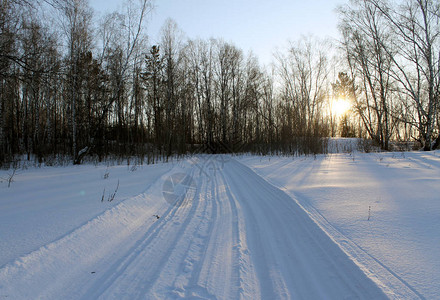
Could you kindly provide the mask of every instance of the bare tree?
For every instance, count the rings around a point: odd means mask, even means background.
[[[165,110],[166,124],[164,124],[166,129],[166,144],[167,158],[172,154],[172,144],[177,142],[177,136],[176,136],[173,124],[175,123],[175,114],[178,107],[178,98],[180,80],[179,75],[179,66],[181,62],[180,52],[182,45],[182,34],[178,28],[177,23],[171,19],[168,19],[162,28],[162,41],[161,41],[164,59],[165,75],[164,79],[166,84],[166,93]]]
[[[204,130],[206,136],[204,140],[210,149],[215,149],[214,142],[214,124],[215,120],[214,111],[214,52],[215,41],[211,40],[208,42],[204,42],[199,45],[201,46],[200,53],[200,60],[201,86],[201,97],[203,105],[201,107],[203,111],[202,113],[204,117],[204,124],[207,126]]]
[[[439,104],[440,70],[440,59],[439,55],[440,47],[440,30],[439,23],[440,19],[439,2],[431,0],[410,0],[398,5],[387,1],[377,0],[370,0],[371,5],[381,12],[392,32],[396,37],[393,41],[393,47],[400,50],[395,53],[384,47],[396,67],[391,69],[390,76],[402,86],[400,91],[410,98],[417,112],[417,116],[407,121],[418,130],[419,134],[417,138],[423,146],[424,150],[430,150],[440,145],[440,140],[435,132]]]
[[[132,92],[139,91],[136,81],[141,75],[141,66],[142,62],[141,49],[145,45],[144,24],[146,19],[146,15],[152,11],[152,5],[150,0],[139,0],[137,4],[132,0],[128,0],[126,6],[126,14],[117,14],[113,13],[112,16],[117,16],[117,18],[108,17],[104,19],[101,30],[102,43],[101,58],[101,63],[104,58],[108,58],[107,65],[108,70],[111,74],[111,92],[108,101],[102,108],[97,120],[98,128],[109,118],[109,113],[114,107],[116,112],[117,128],[116,134],[117,140],[122,142],[124,128],[128,123],[128,119],[132,116],[128,116],[124,113],[131,111],[125,108],[129,102],[126,93],[129,89]],[[95,142],[99,136],[100,131],[94,130],[95,131],[91,134],[92,138],[82,150],[80,155],[75,160],[76,163],[80,163],[83,156],[87,154],[96,146]],[[132,86],[127,87],[126,83],[132,81]],[[137,103],[141,102],[139,98],[136,98]],[[137,73],[136,77],[132,76]]]
[[[322,130],[322,108],[327,95],[327,90],[329,86],[328,81],[327,57],[324,51],[323,42],[316,42],[309,38],[305,38],[296,43],[292,43],[286,55],[278,54],[278,70],[282,83],[283,100],[287,102],[286,106],[289,116],[287,116],[287,127],[290,132],[291,139],[296,139],[301,138],[313,144],[313,140],[308,140],[309,137],[320,137]]]
[[[160,54],[160,50],[158,46],[152,46],[149,53],[146,56],[146,61],[145,66],[146,70],[143,74],[143,78],[145,86],[147,90],[148,103],[152,108],[153,112],[149,119],[153,119],[155,139],[154,140],[156,146],[162,148],[163,141],[162,126],[162,118],[163,104],[162,93],[163,71],[163,59]]]
[[[82,154],[86,152],[87,148],[84,148],[78,151],[78,134],[81,133],[78,129],[78,110],[82,105],[82,77],[85,76],[81,67],[82,60],[91,50],[92,37],[91,32],[92,13],[87,0],[64,0],[59,4],[64,17],[63,22],[63,30],[67,40],[68,58],[69,99],[69,108],[70,112],[69,116],[71,132],[72,155],[74,163],[80,163]]]
[[[392,107],[391,101],[392,97],[393,83],[390,73],[393,66],[392,61],[393,52],[390,47],[391,39],[388,28],[384,22],[379,10],[367,0],[352,0],[349,5],[344,7],[339,10],[342,18],[340,27],[344,39],[342,43],[346,54],[346,58],[350,69],[351,77],[358,81],[359,89],[359,95],[355,96],[356,104],[356,111],[360,115],[365,127],[371,138],[379,144],[383,149],[388,150],[393,128],[390,107]]]
[[[14,98],[12,95],[17,87],[14,83],[13,78],[18,75],[15,66],[19,65],[23,65],[21,57],[17,53],[16,49],[17,45],[17,36],[21,27],[20,16],[21,5],[15,2],[5,1],[1,1],[0,4],[0,162],[4,161],[6,157],[14,152],[8,145],[10,143],[12,135],[11,132],[5,132],[6,126],[11,123],[13,116],[13,102]]]

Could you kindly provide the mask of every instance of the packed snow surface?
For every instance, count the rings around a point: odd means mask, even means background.
[[[390,292],[389,297],[393,294],[400,299],[416,298],[425,299],[438,299],[440,294],[440,151],[424,152],[360,153],[355,152],[332,154],[326,156],[306,157],[245,157],[239,161],[250,167],[261,176],[296,200],[319,226],[372,278]]]
[[[10,187],[4,179],[0,184],[0,299],[330,299],[435,298],[440,292],[439,233],[440,158],[438,151],[429,153],[340,154],[312,157],[261,157],[199,156],[172,163],[147,166],[80,166],[18,170]],[[12,171],[0,171],[0,178],[6,179]],[[115,192],[114,201],[108,201]]]

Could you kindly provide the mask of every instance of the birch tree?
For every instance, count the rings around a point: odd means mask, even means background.
[[[370,0],[371,5],[381,12],[392,32],[396,37],[393,41],[394,48],[399,49],[398,53],[394,53],[384,48],[388,53],[395,66],[390,72],[390,76],[401,85],[400,92],[405,94],[410,99],[418,114],[407,121],[418,129],[419,135],[416,139],[420,141],[424,150],[430,150],[439,146],[440,142],[438,135],[438,124],[437,119],[439,104],[440,70],[440,15],[439,2],[432,0],[408,0],[399,5],[388,1],[376,0]]]
[[[342,18],[340,26],[341,32],[344,38],[342,42],[351,76],[359,87],[359,94],[355,99],[355,109],[360,116],[369,135],[382,149],[388,150],[393,130],[391,112],[392,102],[393,79],[390,74],[393,67],[392,58],[395,53],[391,45],[391,36],[379,9],[371,4],[369,0],[351,0],[350,4],[339,10]]]

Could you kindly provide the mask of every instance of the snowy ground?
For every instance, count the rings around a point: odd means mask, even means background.
[[[440,151],[432,152],[376,153],[366,153],[333,154],[326,156],[290,158],[244,157],[241,161],[250,167],[267,180],[284,191],[301,205],[309,214],[364,270],[372,278],[389,288],[401,298],[415,297],[430,299],[438,299],[440,292]],[[369,208],[371,208],[370,219],[368,222]]]
[[[156,165],[138,166],[117,165],[54,167],[19,169],[18,168],[9,189],[6,181],[13,172],[0,170],[0,267],[43,246],[68,234],[102,213],[125,199],[135,196],[143,192],[159,177],[172,168],[172,165],[160,163]],[[119,180],[120,184],[113,201],[109,202],[109,196],[115,192]],[[104,202],[101,201],[104,193]]]
[[[440,152],[430,153],[340,154],[312,157],[289,158],[205,156],[173,163],[139,167],[134,170],[126,166],[82,166],[19,170],[9,189],[5,180],[0,185],[0,299],[223,299],[329,299],[436,298],[440,293],[439,227],[440,223]],[[106,201],[116,188],[119,179],[119,186],[114,202]],[[0,171],[0,178],[6,178],[11,171]]]

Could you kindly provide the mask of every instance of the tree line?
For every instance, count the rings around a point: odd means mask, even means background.
[[[277,54],[274,66],[262,67],[252,53],[247,54],[231,43],[218,39],[186,39],[175,22],[169,19],[162,28],[160,42],[153,45],[149,43],[144,24],[153,7],[150,0],[128,1],[124,12],[109,13],[94,23],[93,12],[87,0],[0,0],[0,163],[7,164],[22,155],[46,162],[68,156],[77,165],[86,157],[106,158],[135,156],[150,163],[170,156],[201,152],[214,153],[247,152],[260,153],[307,154],[325,152],[326,137],[338,135],[370,138],[387,151],[392,140],[417,140],[426,151],[438,147],[439,114],[438,95],[439,88],[438,3],[433,1],[409,1],[402,5],[378,0],[355,0],[339,8],[340,26],[343,38],[339,43],[337,64],[330,56],[327,43],[313,38],[302,38]],[[343,97],[353,103],[353,113],[339,118],[331,113],[331,99]]]
[[[391,140],[416,140],[424,150],[438,149],[440,143],[439,134],[439,122],[440,46],[440,2],[432,0],[414,0],[396,1],[374,0],[350,0],[347,5],[339,9],[341,31],[342,35],[341,48],[344,53],[347,72],[344,81],[351,86],[348,90],[353,100],[355,110],[368,134],[382,149],[389,150]]]

